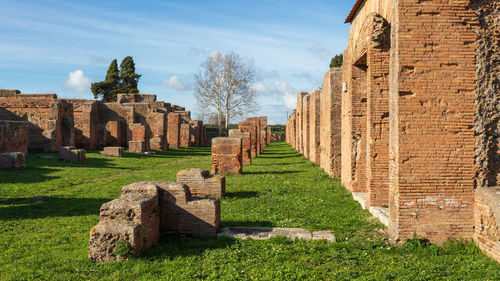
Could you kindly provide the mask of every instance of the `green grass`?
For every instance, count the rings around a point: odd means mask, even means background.
[[[355,202],[338,180],[329,179],[321,169],[315,166],[284,143],[273,143],[249,166],[244,167],[244,175],[227,176],[227,196],[222,199],[222,225],[297,227],[312,229],[332,229],[338,240],[337,244],[320,241],[290,241],[280,237],[265,241],[222,239],[185,239],[168,236],[138,259],[118,263],[96,264],[87,259],[89,229],[98,222],[98,213],[100,205],[119,196],[121,187],[132,182],[146,180],[174,180],[176,172],[181,169],[196,167],[209,169],[210,163],[210,149],[206,147],[173,150],[152,156],[128,153],[126,158],[112,158],[89,152],[87,165],[69,164],[55,160],[39,158],[44,154],[28,155],[26,169],[18,171],[0,171],[0,198],[7,199],[0,201],[0,280],[40,279],[49,280],[179,280],[202,279],[245,280],[326,280],[500,280],[500,265],[482,254],[472,242],[451,241],[442,246],[420,244],[417,240],[405,247],[396,248],[386,245],[383,227]],[[40,204],[36,204],[37,196],[49,196]]]

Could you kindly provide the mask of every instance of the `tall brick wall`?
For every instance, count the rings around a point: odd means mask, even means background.
[[[96,149],[98,146],[98,130],[99,124],[98,105],[96,101],[84,100],[75,100],[67,99],[67,101],[73,104],[74,119],[75,133],[75,146],[80,147],[86,149]]]
[[[368,67],[367,76],[367,128],[366,137],[367,141],[366,160],[366,190],[368,193],[366,207],[380,207],[389,205],[388,177],[389,163],[389,73],[390,25],[383,17],[377,14],[373,14],[368,20],[369,21],[367,26],[369,33],[367,48],[367,63]]]
[[[191,135],[190,125],[186,123],[182,123],[180,127],[180,146],[183,147],[190,147]]]
[[[309,129],[310,127],[309,142],[309,159],[317,165],[320,165],[320,154],[321,150],[320,141],[320,91],[316,90],[311,94],[309,108],[310,116]]]
[[[180,147],[180,131],[181,119],[179,114],[173,112],[168,114],[168,130],[167,128],[168,141],[169,147],[176,148]]]
[[[390,218],[389,229],[393,239],[410,238],[415,234],[428,238],[434,242],[443,242],[449,237],[472,237],[473,232],[474,168],[474,132],[475,68],[475,35],[467,20],[474,18],[474,12],[468,8],[468,1],[427,1],[416,5],[415,1],[400,1],[397,8],[396,20],[392,24],[391,53],[390,92],[390,171],[391,179],[389,184],[390,196]]]
[[[340,178],[341,174],[341,124],[342,78],[341,76],[342,72],[341,68],[331,68],[325,73],[320,98],[320,165],[330,177],[336,178]]]
[[[303,154],[305,157],[309,159],[310,154],[310,137],[309,139],[310,131],[310,94],[308,94],[303,96],[302,101],[302,148]]]

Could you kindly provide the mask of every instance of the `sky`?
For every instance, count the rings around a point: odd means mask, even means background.
[[[191,111],[193,119],[197,117],[196,102],[193,95],[194,76],[210,54],[216,51],[228,52],[233,51],[255,67],[257,75],[253,87],[257,91],[260,110],[255,115],[267,115],[269,124],[285,124],[287,116],[295,108],[297,92],[303,91],[313,91],[321,87],[324,73],[328,70],[330,59],[341,52],[347,43],[349,25],[343,22],[356,0],[338,1],[250,0],[150,1],[94,1],[0,0],[2,15],[0,19],[0,89],[17,89],[24,93],[55,93],[62,98],[78,98],[93,99],[89,84],[103,80],[110,62],[116,58],[119,64],[125,56],[133,56],[136,66],[136,72],[142,76],[139,82],[140,93],[156,94],[159,100],[182,106]]]

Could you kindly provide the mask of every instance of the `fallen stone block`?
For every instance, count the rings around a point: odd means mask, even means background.
[[[119,157],[123,157],[124,155],[124,148],[122,147],[104,147],[103,151],[100,152],[100,154],[111,156]]]
[[[143,153],[146,151],[145,142],[143,141],[129,141],[129,152],[142,153]]]
[[[226,237],[244,239],[249,239],[264,240],[279,236],[283,236],[287,238],[292,240],[296,239],[307,240],[324,240],[330,242],[336,242],[336,239],[334,235],[331,231],[316,231],[312,232],[308,230],[299,228],[283,228],[261,227],[227,227],[217,236],[222,237]]]
[[[225,176],[211,175],[208,170],[198,169],[186,169],[178,172],[177,175],[177,182],[187,185],[190,191],[192,196],[197,197],[220,197],[226,195],[225,186]]]
[[[63,160],[67,162],[79,164],[84,163],[86,163],[86,151],[83,149],[75,149],[74,147],[70,146],[59,147],[59,159]]]
[[[18,169],[25,168],[25,157],[24,153],[20,152],[12,152],[10,153],[1,153],[0,156],[0,169]]]

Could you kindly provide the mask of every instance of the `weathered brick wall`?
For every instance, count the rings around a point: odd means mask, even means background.
[[[317,165],[320,165],[320,154],[321,150],[320,141],[320,91],[316,90],[311,94],[309,110],[310,114],[310,124],[309,145],[310,160]]]
[[[475,241],[483,252],[500,262],[500,198],[499,194],[500,192],[498,188],[484,187],[478,187],[475,192],[474,217],[474,239]]]
[[[73,108],[71,104],[63,100],[58,100],[56,94],[21,94],[17,91],[4,90],[3,94],[0,97],[0,120],[21,121],[25,121],[29,123],[30,136],[28,149],[31,151],[56,151],[62,145],[74,145]]]
[[[131,135],[131,141],[143,141],[144,143],[144,147],[145,151],[149,151],[150,149],[150,138],[151,132],[150,128],[147,124],[143,124],[135,123],[130,125]]]
[[[372,14],[368,20],[367,29],[368,36],[367,51],[367,63],[368,67],[367,76],[367,128],[366,137],[367,141],[366,182],[366,189],[368,193],[366,207],[380,207],[389,205],[388,177],[389,163],[389,71],[390,27],[389,23],[381,16],[377,14]]]
[[[188,147],[190,146],[191,136],[191,132],[190,125],[186,123],[182,124],[181,123],[180,132],[180,146],[183,147]]]
[[[102,149],[104,150],[99,153],[101,154],[111,156],[119,157],[123,157],[124,155],[124,148],[122,147],[105,147]]]
[[[118,120],[113,120],[115,121],[110,121],[106,124],[105,129],[105,133],[104,144],[107,146],[126,146],[126,136],[125,125],[122,121]]]
[[[304,107],[303,102],[304,96],[305,96],[309,93],[303,92],[302,92],[298,94],[297,99],[297,115],[296,126],[297,124],[296,135],[297,151],[302,154],[304,154],[304,129],[303,131],[304,125],[304,113],[303,109]]]
[[[257,149],[258,145],[257,138],[257,126],[255,122],[256,121],[241,121],[243,122],[239,122],[239,128],[242,132],[246,132],[250,133],[250,142],[251,154],[251,158],[253,158],[257,157]]]
[[[471,238],[473,233],[474,167],[474,133],[475,69],[475,35],[467,20],[474,18],[474,13],[469,7],[468,1],[426,1],[417,5],[415,1],[400,1],[397,8],[396,20],[392,22],[390,85],[390,171],[391,179],[389,184],[391,217],[389,225],[391,236],[395,239],[411,238],[415,234],[428,238],[433,242],[443,242],[449,237]]]
[[[310,94],[307,94],[303,96],[302,101],[302,152],[305,157],[309,159],[310,141],[309,134],[310,136]]]
[[[193,198],[188,188],[185,184],[169,182],[156,182],[159,189],[160,213],[161,218],[160,223],[160,234],[174,234],[189,235],[201,237],[216,236],[216,231],[220,223],[220,203],[219,199],[209,198]]]
[[[150,143],[151,149],[160,150],[166,150],[167,148],[166,132],[167,128],[167,115],[162,112],[153,112],[150,116],[150,120],[149,124],[151,131],[151,136]]]
[[[342,68],[331,68],[325,73],[320,98],[320,145],[320,165],[330,177],[337,178],[341,178],[341,117],[342,87]]]
[[[249,117],[245,120],[247,121],[251,121],[255,122],[256,128],[256,156],[259,155],[262,150],[262,142],[261,144],[262,138],[261,134],[262,128],[262,124],[259,117]]]
[[[229,137],[241,138],[242,140],[242,159],[243,165],[251,165],[251,158],[252,160],[251,153],[251,143],[250,132],[242,132],[241,130],[237,129],[230,129],[229,132]]]
[[[212,139],[212,169],[211,173],[216,174],[241,174],[243,169],[242,158],[242,141],[240,138],[219,137]]]
[[[0,153],[13,152],[21,152],[25,154],[29,153],[28,152],[29,138],[29,123],[22,121],[4,121],[0,120]]]
[[[173,112],[168,114],[168,127],[167,131],[168,141],[169,147],[176,148],[180,147],[180,131],[181,119],[179,114]]]
[[[74,119],[75,135],[75,146],[87,149],[96,149],[98,146],[98,130],[99,124],[98,105],[96,101],[84,100],[79,100],[65,99],[69,102],[73,104]]]
[[[210,175],[210,172],[208,170],[198,169],[186,169],[178,172],[175,180],[179,183],[185,184],[189,189],[192,196],[197,197],[214,197],[219,198],[226,195],[226,182],[224,176],[214,175]]]
[[[476,164],[478,169],[476,186],[498,186],[500,179],[500,152],[498,140],[500,136],[500,108],[498,105],[500,101],[500,37],[498,33],[500,29],[500,1],[494,1],[482,0],[472,2],[473,8],[478,16],[480,25],[478,26],[476,31],[478,36],[476,54],[476,74],[477,78],[476,83],[476,93],[477,97],[476,106],[476,120],[475,124],[476,142]]]

